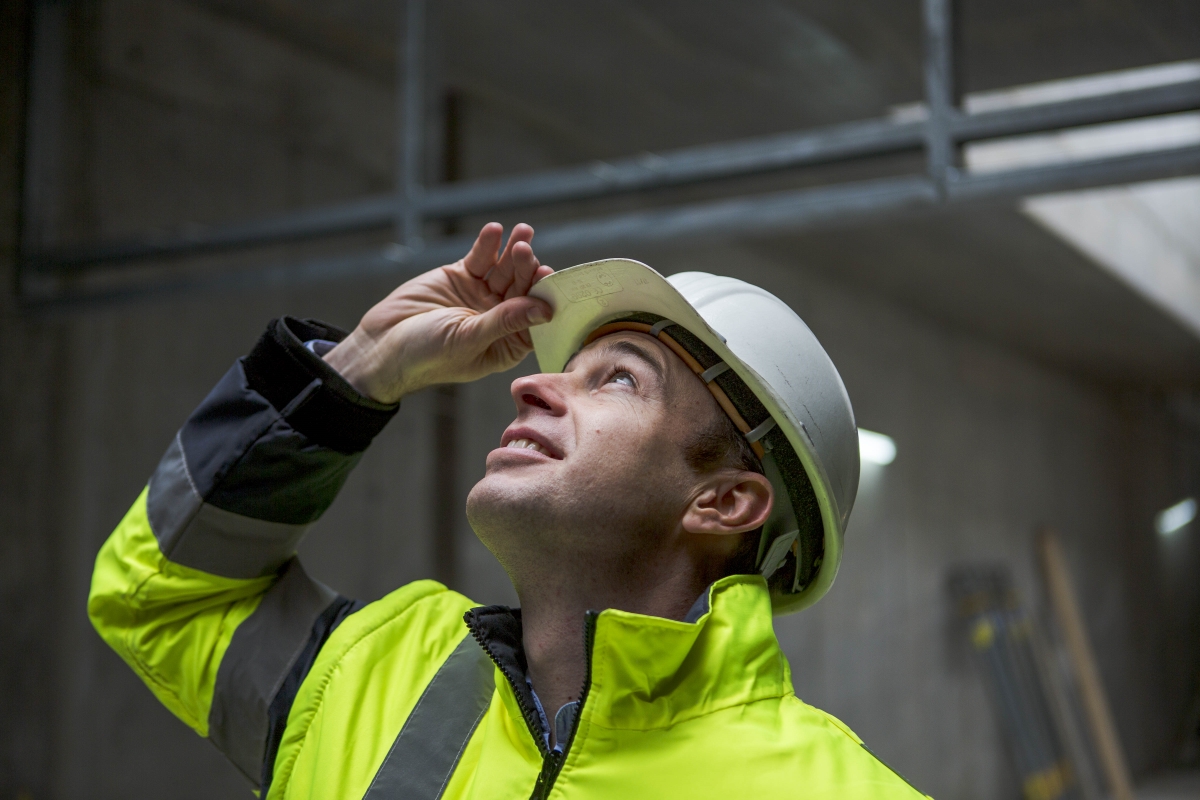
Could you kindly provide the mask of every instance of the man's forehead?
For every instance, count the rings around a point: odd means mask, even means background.
[[[614,332],[601,337],[587,344],[573,355],[564,366],[563,371],[568,371],[577,358],[587,355],[631,355],[653,362],[656,370],[664,374],[676,371],[678,367],[685,366],[680,358],[654,337],[644,333],[626,330]]]
[[[723,414],[722,409],[701,378],[690,368],[686,362],[667,345],[651,335],[637,331],[619,330],[596,339],[582,348],[564,365],[563,372],[569,372],[580,357],[605,359],[622,355],[638,357],[643,356],[648,360],[670,398],[673,405],[687,398],[694,398],[714,414]],[[696,409],[691,403],[678,406],[681,411],[685,406],[696,423],[702,424],[706,421],[703,415],[695,417]]]

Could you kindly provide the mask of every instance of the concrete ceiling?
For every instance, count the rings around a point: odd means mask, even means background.
[[[891,299],[950,326],[1002,342],[1043,363],[1104,384],[1146,384],[1171,387],[1200,385],[1200,340],[1169,316],[1009,205],[995,205],[920,217],[888,220],[847,230],[823,231],[758,243],[755,248],[770,256]]]
[[[431,5],[435,76],[487,98],[510,98],[517,108],[536,109],[584,132],[596,149],[579,157],[594,158],[878,116],[891,106],[921,99],[920,0],[750,0],[710,2],[616,0],[601,4],[575,4],[536,0],[496,3],[485,0],[446,0]],[[959,83],[964,93],[1200,56],[1200,7],[1192,0],[959,0]],[[350,0],[335,5],[317,0],[191,0],[195,4],[264,29],[384,82],[393,80],[398,1]]]
[[[718,3],[677,0],[577,4],[532,0],[500,4],[483,0],[448,0],[433,5],[433,77],[461,90],[469,102],[493,118],[505,117],[526,136],[542,143],[538,158],[549,166],[881,116],[892,106],[921,99],[922,83],[918,0],[744,0]],[[1074,250],[1020,214],[1012,205],[963,208],[930,216],[772,239],[754,245],[771,254],[905,304],[942,321],[1011,346],[1039,359],[1096,380],[1171,385],[1200,383],[1200,341]],[[960,86],[969,91],[1200,57],[1200,2],[1185,0],[961,0]],[[312,0],[195,0],[202,5],[275,32],[382,82],[394,76],[395,3],[362,0],[333,4]],[[527,158],[473,160],[470,178],[525,169]]]

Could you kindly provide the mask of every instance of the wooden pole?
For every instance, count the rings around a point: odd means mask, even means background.
[[[1054,613],[1066,641],[1068,652],[1080,689],[1085,712],[1108,784],[1114,800],[1135,800],[1128,768],[1078,605],[1077,598],[1058,539],[1052,531],[1043,529],[1038,538],[1038,548]]]

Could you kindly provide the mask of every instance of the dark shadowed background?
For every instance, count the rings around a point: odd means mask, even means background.
[[[818,607],[777,622],[799,697],[843,719],[886,761],[933,797],[990,800],[1021,793],[982,676],[945,590],[949,570],[973,562],[1007,564],[1023,600],[1040,614],[1046,604],[1032,544],[1041,525],[1060,532],[1129,764],[1138,782],[1174,768],[1200,664],[1200,525],[1159,534],[1154,515],[1200,488],[1200,197],[1196,94],[1172,111],[1181,158],[1156,166],[1148,189],[1114,177],[1103,191],[1026,201],[1020,192],[750,231],[726,228],[560,245],[542,258],[556,268],[610,255],[640,259],[665,274],[693,268],[747,279],[781,296],[808,322],[841,371],[861,426],[893,437],[898,457],[888,466],[865,464],[838,583]],[[201,236],[223,225],[389,193],[397,183],[399,3],[388,0],[82,0],[68,3],[4,1],[0,32],[0,652],[0,798],[248,797],[248,788],[220,754],[168,714],[92,630],[84,606],[95,552],[135,498],[181,421],[275,315],[312,316],[347,327],[404,276],[404,266],[311,282],[284,270],[272,281],[211,283],[201,278],[383,249],[396,237],[389,225],[189,256],[39,267],[36,256],[137,237]],[[903,119],[926,94],[919,0],[565,3],[446,0],[428,8],[422,180],[431,186],[590,163],[601,175],[611,161],[681,148],[869,119]],[[506,375],[410,397],[300,549],[310,573],[344,593],[370,601],[409,580],[435,575],[481,602],[516,602],[504,573],[468,528],[461,505],[513,412]],[[1200,5],[1191,0],[964,0],[956,4],[955,97],[988,96],[1012,86],[1170,64],[1200,65]],[[487,218],[543,224],[925,172],[920,148],[703,183],[427,221],[425,240],[474,232]],[[983,149],[961,153],[961,170],[982,169]]]

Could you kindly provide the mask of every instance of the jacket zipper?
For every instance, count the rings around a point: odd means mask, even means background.
[[[579,700],[579,706],[575,715],[567,742],[561,753],[550,751],[545,751],[542,769],[538,777],[530,800],[546,800],[564,764],[571,746],[573,746],[591,684],[592,654],[596,621],[599,612],[587,611],[585,615],[584,636],[584,643],[586,659],[585,677]]]
[[[513,689],[514,697],[529,729],[534,731],[541,726],[540,717],[537,711],[524,700],[523,695],[517,688],[515,677],[496,656],[489,644],[474,624],[469,624],[468,627],[473,637],[497,667]],[[548,750],[543,739],[535,734],[534,736],[535,742],[544,759],[552,755]]]

